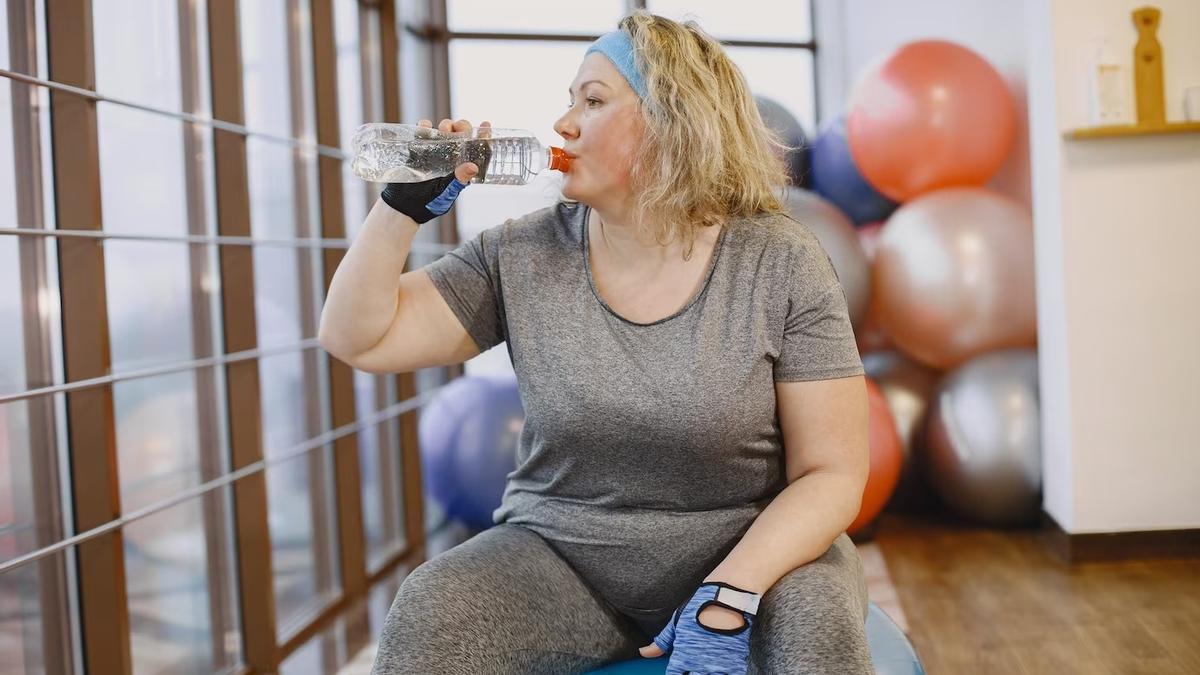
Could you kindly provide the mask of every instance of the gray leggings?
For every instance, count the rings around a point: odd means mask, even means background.
[[[649,643],[667,623],[674,609],[659,616],[630,616],[623,614],[588,586],[572,566],[538,533],[516,524],[502,522],[419,565],[404,580],[389,611],[380,639],[372,674],[468,675],[581,673],[618,660],[640,658],[638,648]],[[861,559],[850,537],[843,532],[821,557],[788,573],[763,595],[751,638],[749,673],[787,674],[830,673],[845,675],[874,674],[865,633],[868,599]]]

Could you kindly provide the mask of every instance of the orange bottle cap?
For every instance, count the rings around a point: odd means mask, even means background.
[[[555,147],[550,147],[550,160],[548,168],[568,173],[570,164],[570,157],[566,155],[565,151],[561,148]]]

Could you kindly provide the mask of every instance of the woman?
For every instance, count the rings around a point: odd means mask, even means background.
[[[492,527],[417,567],[403,582],[386,620],[375,663],[376,673],[579,673],[619,659],[670,653],[669,672],[872,673],[864,629],[868,598],[860,558],[845,531],[858,513],[868,471],[866,386],[841,287],[829,258],[809,229],[784,214],[779,199],[787,174],[740,72],[715,41],[691,21],[682,24],[637,10],[589,48],[569,91],[570,105],[555,126],[571,159],[560,203],[492,227],[425,267],[400,275],[418,225],[446,211],[481,167],[465,162],[443,179],[387,186],[334,277],[322,319],[320,342],[335,356],[364,371],[399,372],[461,362],[506,340],[526,414],[516,462]],[[467,131],[469,122],[442,120],[439,130]]]

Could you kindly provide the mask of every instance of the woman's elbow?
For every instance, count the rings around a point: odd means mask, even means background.
[[[319,323],[317,339],[320,347],[336,358],[349,364],[355,355],[347,343],[345,332],[329,316],[327,312],[323,312]]]

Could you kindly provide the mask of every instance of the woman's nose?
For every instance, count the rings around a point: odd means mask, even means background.
[[[573,122],[569,119],[570,112],[561,116],[554,124],[554,130],[567,141],[577,135],[577,129]]]

